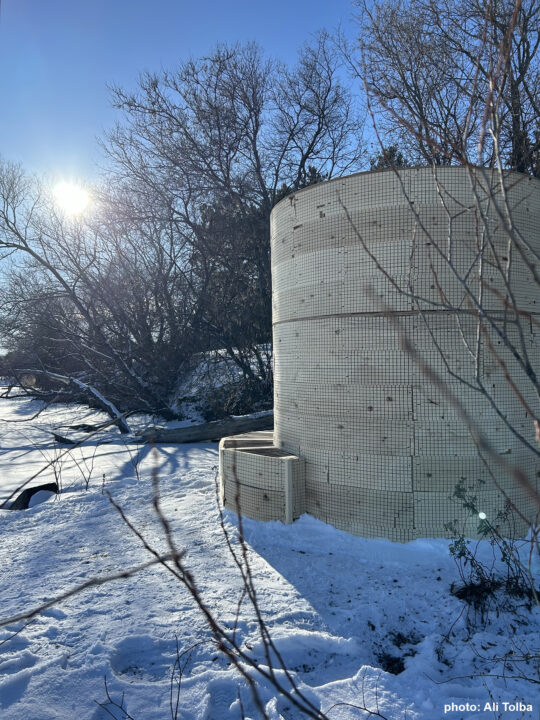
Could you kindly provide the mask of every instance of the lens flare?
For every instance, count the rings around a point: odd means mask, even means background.
[[[62,181],[54,187],[53,192],[54,198],[57,205],[66,215],[73,216],[80,215],[86,211],[91,201],[90,193],[83,187],[75,183]]]

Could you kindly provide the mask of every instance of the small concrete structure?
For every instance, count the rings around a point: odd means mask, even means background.
[[[250,517],[263,520],[281,520],[291,523],[305,511],[305,481],[304,460],[274,446],[272,431],[260,431],[221,439],[219,460],[222,488],[222,499],[225,505]],[[236,481],[236,477],[243,479],[240,485]]]
[[[447,525],[453,522],[469,536],[475,536],[478,522],[454,495],[458,483],[481,511],[508,536],[525,534],[529,524],[514,513],[510,523],[501,518],[506,495],[528,520],[534,519],[535,502],[499,467],[486,468],[469,433],[440,388],[431,385],[412,357],[400,348],[395,319],[414,347],[473,417],[496,451],[524,469],[538,490],[539,457],[508,429],[505,417],[531,446],[535,446],[533,421],[506,380],[499,359],[504,362],[512,378],[521,384],[524,375],[494,329],[479,330],[472,298],[482,297],[482,306],[515,343],[521,343],[538,372],[539,329],[527,321],[523,338],[512,314],[492,289],[506,294],[504,277],[509,252],[513,252],[510,280],[516,306],[534,316],[540,312],[539,291],[524,260],[540,250],[540,180],[514,173],[505,174],[505,190],[517,236],[523,238],[519,252],[509,250],[509,233],[497,175],[478,169],[450,167],[401,169],[358,174],[309,187],[284,199],[273,209],[271,234],[275,376],[274,433],[251,433],[220,441],[220,477],[224,505],[255,519],[292,521],[304,511],[353,534],[399,541],[456,534]],[[539,408],[531,386],[519,387],[530,407]],[[487,336],[497,355],[485,345]]]

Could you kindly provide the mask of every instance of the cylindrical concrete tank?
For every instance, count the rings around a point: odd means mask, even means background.
[[[284,199],[273,210],[271,223],[275,384],[275,447],[305,460],[305,510],[330,524],[359,535],[405,541],[419,537],[452,535],[447,524],[453,521],[468,535],[475,535],[478,519],[470,516],[457,489],[506,534],[526,533],[527,522],[514,513],[510,525],[501,516],[506,502],[496,483],[529,520],[534,517],[535,501],[496,463],[487,458],[494,475],[489,474],[465,425],[448,402],[444,388],[431,384],[410,354],[401,349],[394,321],[398,322],[411,343],[473,417],[499,455],[524,468],[537,489],[539,464],[532,419],[503,375],[502,360],[534,412],[540,413],[538,399],[497,330],[501,328],[538,369],[538,328],[523,316],[520,331],[513,307],[537,315],[540,297],[527,263],[540,249],[540,181],[514,173],[507,174],[504,185],[513,225],[511,229],[497,174],[457,167],[409,169],[364,173],[311,186]],[[475,298],[490,311],[479,327]],[[514,296],[510,299],[504,278],[508,278]]]

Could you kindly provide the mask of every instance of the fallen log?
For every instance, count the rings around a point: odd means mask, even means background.
[[[177,443],[188,443],[204,441],[218,441],[222,437],[260,430],[272,430],[274,421],[272,413],[263,416],[253,417],[229,418],[188,427],[170,429],[157,426],[148,427],[138,435],[142,442]]]
[[[120,413],[114,404],[102,395],[100,391],[93,386],[71,376],[66,376],[56,373],[50,371],[34,369],[19,369],[14,371],[20,375],[30,376],[42,376],[66,386],[74,386],[91,396],[98,407],[108,414],[114,421],[121,433],[130,434],[131,430],[126,420],[127,413]]]
[[[8,508],[10,510],[21,510],[28,509],[32,498],[36,493],[44,491],[57,494],[59,493],[59,488],[57,483],[48,483],[46,484],[38,485],[26,489],[21,492]]]
[[[76,445],[76,441],[59,434],[55,432],[52,432],[53,437],[56,442],[60,444]]]

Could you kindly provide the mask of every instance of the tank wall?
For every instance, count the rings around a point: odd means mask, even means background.
[[[406,336],[475,418],[496,450],[522,465],[536,484],[537,457],[512,434],[485,398],[456,378],[485,385],[510,421],[529,442],[535,443],[532,421],[504,379],[499,365],[483,343],[478,361],[473,358],[478,328],[467,297],[479,297],[479,271],[494,290],[504,291],[504,268],[497,268],[494,256],[507,257],[508,236],[498,190],[489,191],[489,177],[478,177],[473,191],[467,169],[443,168],[436,173],[427,168],[403,170],[399,179],[392,171],[356,175],[307,188],[279,203],[272,213],[272,268],[275,374],[275,445],[305,459],[305,507],[308,512],[338,527],[365,536],[384,536],[397,540],[450,534],[445,525],[451,520],[470,524],[464,530],[474,535],[476,521],[467,519],[461,501],[451,497],[459,482],[477,496],[480,507],[493,519],[505,503],[482,463],[467,430],[440,390],[429,384],[416,362],[401,349],[394,322],[397,318]],[[519,231],[540,251],[540,182],[514,173],[506,182],[513,219]],[[539,293],[523,260],[513,257],[511,281],[518,307],[536,314]],[[493,473],[512,501],[530,515],[533,501],[497,467]],[[492,331],[491,340],[515,377],[522,377],[512,357]],[[496,293],[484,289],[483,306],[496,318],[503,309]],[[538,335],[529,324],[524,341],[535,363],[538,356]],[[449,265],[468,276],[464,284],[458,281]],[[505,328],[512,339],[518,339],[516,326]],[[522,388],[527,398],[537,404],[529,387]]]

